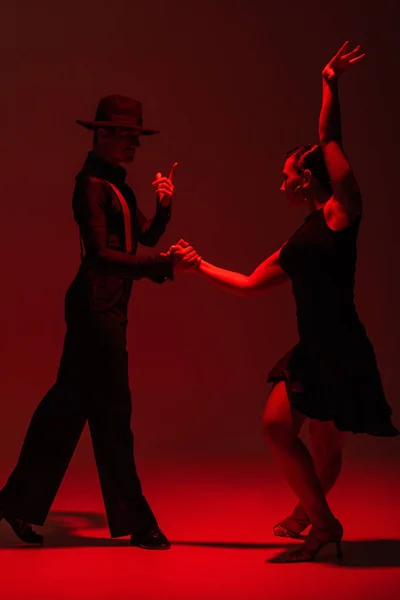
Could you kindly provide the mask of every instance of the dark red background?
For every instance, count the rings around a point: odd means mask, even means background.
[[[144,101],[145,123],[162,131],[161,135],[145,141],[129,176],[143,211],[150,215],[155,207],[151,183],[158,169],[166,173],[173,161],[178,160],[173,220],[158,250],[183,237],[190,241],[206,259],[221,266],[248,273],[287,238],[305,215],[288,207],[279,191],[284,152],[293,145],[316,141],[321,67],[346,39],[363,45],[369,57],[342,81],[344,141],[364,194],[365,216],[359,239],[357,298],[359,312],[374,343],[388,397],[400,426],[398,383],[399,230],[398,41],[399,8],[396,0],[377,3],[306,1],[121,1],[32,2],[28,0],[2,3],[0,25],[2,91],[0,97],[1,133],[1,362],[0,473],[5,476],[15,461],[32,412],[55,378],[63,340],[63,295],[79,264],[78,232],[72,217],[71,200],[74,178],[92,141],[89,133],[75,124],[75,119],[92,117],[99,97],[111,93],[127,94]],[[144,280],[136,284],[130,308],[130,367],[138,457],[157,459],[255,459],[267,455],[261,433],[261,416],[268,389],[265,382],[268,369],[297,338],[294,307],[289,285],[253,300],[229,295],[196,276],[182,274],[174,283],[158,286]],[[398,442],[361,437],[349,439],[349,453],[355,460],[399,454]],[[93,461],[87,433],[78,451],[81,466]]]

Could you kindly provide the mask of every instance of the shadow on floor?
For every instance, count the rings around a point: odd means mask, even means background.
[[[129,539],[91,536],[87,534],[88,530],[98,530],[107,529],[107,523],[104,515],[100,513],[75,511],[55,511],[50,513],[44,529],[38,528],[45,536],[45,547],[35,547],[19,542],[9,526],[3,520],[0,524],[0,549],[15,550],[40,550],[74,547],[129,547]],[[364,568],[385,567],[400,567],[400,540],[394,539],[354,540],[342,542],[343,558],[339,562],[335,555],[335,548],[332,543],[322,550],[317,559],[319,563],[336,565],[342,567]],[[277,555],[267,559],[266,563],[285,563],[287,552],[296,548],[298,543],[291,541],[278,540],[268,543],[182,540],[171,540],[173,546],[186,546],[246,550],[285,550]],[[86,535],[81,535],[79,531],[84,531]]]
[[[43,534],[45,539],[45,543],[43,547],[31,546],[19,541],[7,523],[3,521],[0,525],[0,549],[35,549],[39,550],[72,547],[111,547],[115,546],[119,547],[129,545],[129,539],[120,538],[112,539],[108,537],[100,537],[85,535],[81,535],[80,531],[104,529],[108,530],[106,520],[103,514],[99,513],[78,511],[52,511],[49,515],[44,528],[34,527],[37,532]]]
[[[344,568],[367,568],[400,567],[400,540],[396,539],[374,539],[372,540],[360,540],[342,541],[343,559],[337,559],[336,557],[334,544],[330,544],[326,547],[322,549],[316,560],[316,562],[335,565]],[[285,560],[288,550],[265,561],[269,563],[283,563],[287,564]],[[290,550],[295,549],[298,545],[293,545]]]

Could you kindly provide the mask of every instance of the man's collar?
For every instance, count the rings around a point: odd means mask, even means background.
[[[115,167],[91,151],[88,154],[81,173],[109,181],[116,184],[120,184],[124,183],[126,176],[126,170],[120,166]]]

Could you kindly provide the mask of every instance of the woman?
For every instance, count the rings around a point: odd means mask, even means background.
[[[363,57],[358,46],[349,53],[347,41],[323,70],[323,95],[319,123],[319,145],[300,147],[288,152],[283,172],[284,180],[281,188],[294,206],[308,205],[310,213],[302,225],[280,249],[267,259],[249,276],[224,270],[202,260],[194,271],[215,282],[229,291],[247,295],[267,290],[277,284],[291,279],[297,310],[299,343],[279,361],[269,374],[268,380],[274,383],[263,415],[263,428],[270,447],[282,467],[289,484],[299,499],[299,504],[290,518],[275,526],[275,535],[295,537],[311,523],[312,527],[302,547],[288,554],[287,561],[294,562],[313,560],[324,545],[333,542],[337,547],[337,555],[341,556],[342,525],[334,516],[326,500],[326,494],[334,483],[340,471],[343,436],[346,431],[388,437],[400,434],[391,422],[391,410],[385,398],[372,346],[358,317],[354,303],[354,279],[356,259],[356,240],[362,213],[361,196],[353,172],[342,148],[338,82],[339,75]],[[307,418],[311,420],[311,438],[314,442],[314,460],[299,437],[301,427]],[[189,247],[183,240],[170,251],[178,256]]]

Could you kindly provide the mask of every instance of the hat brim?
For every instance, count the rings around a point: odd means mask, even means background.
[[[159,133],[159,131],[140,128],[135,126],[132,126],[132,122],[127,120],[126,122],[122,121],[118,121],[118,123],[113,122],[109,121],[90,121],[76,120],[77,124],[86,128],[86,129],[93,130],[104,127],[123,127],[131,129],[137,133],[137,135],[142,135],[147,136],[157,134]]]

